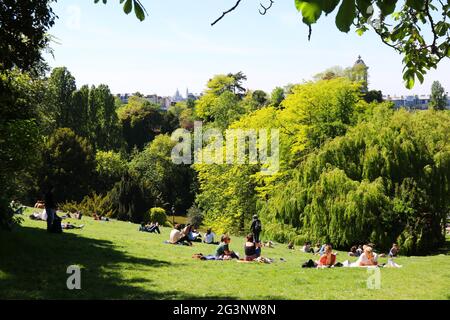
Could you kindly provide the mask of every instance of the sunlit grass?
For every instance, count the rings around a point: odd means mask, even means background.
[[[190,258],[195,253],[212,254],[216,247],[195,242],[194,247],[168,245],[162,242],[168,238],[170,228],[162,228],[162,235],[137,232],[138,225],[119,221],[101,222],[84,216],[81,221],[69,220],[77,224],[85,224],[84,229],[66,231],[62,234],[48,234],[45,230],[45,222],[29,220],[28,211],[23,224],[13,232],[0,232],[0,298],[24,299],[58,298],[67,299],[129,299],[218,298],[237,299],[450,299],[450,256],[445,254],[423,257],[400,257],[395,261],[404,267],[400,269],[381,269],[381,289],[368,289],[367,280],[372,274],[365,269],[354,268],[316,269],[302,269],[300,264],[315,256],[299,252],[299,247],[294,251],[287,249],[285,245],[278,244],[272,249],[263,247],[263,256],[275,259],[274,264],[240,263],[233,261],[202,261]],[[66,289],[67,267],[72,264],[81,265],[82,290],[70,290]],[[243,238],[232,237],[231,248],[242,254]],[[346,252],[339,252],[338,261],[348,260]],[[281,256],[288,262],[280,262]]]

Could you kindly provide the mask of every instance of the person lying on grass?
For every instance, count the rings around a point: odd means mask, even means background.
[[[256,243],[254,240],[253,234],[248,234],[246,238],[246,242],[244,246],[245,257],[245,261],[252,261],[259,257],[261,253],[261,247],[260,243]]]
[[[85,226],[83,225],[78,226],[73,224],[72,224],[69,222],[65,223],[61,223],[62,230],[63,229],[81,229]]]
[[[109,218],[105,217],[101,215],[97,215],[95,212],[92,217],[95,219],[93,220],[102,221],[109,221]]]
[[[332,252],[332,247],[330,244],[326,244],[323,249],[324,252],[320,257],[318,261],[314,261],[311,259],[303,264],[302,267],[305,268],[324,268],[329,267],[327,268],[334,267],[341,267],[342,265],[341,263],[337,263],[336,260],[336,254]]]
[[[217,248],[215,254],[216,258],[226,260],[232,259],[234,258],[239,259],[239,256],[234,252],[229,249],[229,243],[231,242],[231,238],[227,235],[222,235],[221,238],[221,242]]]
[[[186,244],[192,246],[192,243],[188,240],[187,236],[182,233],[181,230],[181,226],[178,224],[176,224],[170,234],[169,239],[169,243],[174,244]]]
[[[151,222],[151,223],[146,225],[143,221],[140,226],[139,231],[152,233],[156,233],[160,234],[160,231],[158,222],[155,223]]]
[[[358,266],[377,266],[378,264],[378,258],[377,254],[373,252],[373,250],[371,246],[366,245],[364,246],[363,247],[363,252],[360,256],[356,262],[357,267]]]
[[[47,219],[47,214],[45,209],[44,208],[43,212],[40,213],[34,212],[30,215],[30,219],[35,220],[39,220],[46,221]]]
[[[336,253],[335,255],[332,251],[332,246],[328,244],[327,244],[324,249],[324,253],[320,258],[317,263],[317,267],[333,267],[336,263]]]

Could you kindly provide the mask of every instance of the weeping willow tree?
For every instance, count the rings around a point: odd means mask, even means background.
[[[386,249],[392,242],[399,242],[406,254],[423,254],[442,244],[445,239],[445,222],[450,210],[450,113],[430,111],[414,113],[403,111],[393,111],[381,106],[375,109],[369,120],[361,122],[344,135],[324,144],[319,150],[309,155],[292,173],[288,181],[279,183],[268,202],[262,204],[260,210],[269,227],[265,229],[272,237],[284,240],[288,237],[306,240],[329,242],[338,247],[347,247],[356,243],[373,242]]]

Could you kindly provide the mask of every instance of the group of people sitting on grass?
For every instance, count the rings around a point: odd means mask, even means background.
[[[83,225],[77,225],[70,222],[63,222],[62,220],[69,218],[80,220],[81,220],[82,216],[83,215],[79,212],[75,212],[77,213],[71,213],[61,216],[61,217],[55,214],[54,213],[51,232],[57,232],[55,233],[61,232],[57,230],[62,230],[67,229],[65,230],[74,229],[81,229],[85,226]],[[30,215],[30,219],[35,220],[43,221],[47,221],[48,219],[46,210],[44,210],[40,213],[38,212],[34,212]],[[60,229],[58,225],[56,224],[60,224],[61,228]]]
[[[315,254],[320,256],[324,254],[326,249],[327,244],[323,244],[317,243],[315,247],[311,246],[311,242],[306,242],[301,249],[302,252]],[[367,246],[374,248],[374,244],[370,243],[366,245],[353,245],[348,253],[348,256],[353,257],[360,257],[364,252],[364,247]],[[396,257],[399,251],[399,247],[395,242],[391,248],[388,255],[390,257]],[[293,242],[289,242],[288,249],[294,249],[294,245]],[[382,253],[378,256],[385,257],[385,254]]]
[[[364,252],[364,245],[353,245],[348,253],[349,256],[354,257],[360,257]],[[398,255],[400,249],[398,245],[399,244],[393,243],[388,255],[390,258],[395,257]],[[381,258],[387,256],[383,253],[378,254]],[[375,246],[372,244],[371,244],[366,245],[373,248]]]
[[[230,244],[231,240],[230,236],[226,235],[222,235],[219,243],[214,254],[205,256],[201,253],[195,254],[194,253],[193,258],[204,260],[228,260],[237,259],[241,262],[248,262],[255,261],[259,262],[270,263],[274,261],[271,259],[265,258],[261,256],[261,249],[263,245],[261,241],[257,242],[253,234],[248,234],[246,237],[244,247],[244,257],[241,259],[238,253],[230,249]]]
[[[189,223],[185,226],[178,224],[175,225],[173,230],[170,233],[168,242],[172,244],[180,244],[192,246],[192,242],[202,242],[201,234]],[[207,238],[209,242],[207,243],[214,243],[214,236],[210,229],[209,233]]]
[[[368,245],[362,245],[353,250],[349,251],[349,255],[353,257],[358,257],[357,262],[350,263],[347,259],[345,262],[341,263],[336,260],[337,253],[333,253],[332,247],[329,243],[323,246],[324,249],[323,252],[316,252],[321,256],[316,262],[311,259],[303,264],[302,267],[307,268],[340,267],[359,267],[382,266],[386,266],[385,264],[379,264],[378,259],[382,254],[378,255],[378,254],[374,252],[372,244]],[[399,246],[394,243],[389,253],[389,257],[392,258],[397,256],[399,251]],[[390,267],[401,267],[393,262],[391,258],[386,265]],[[315,252],[308,251],[308,252],[315,253]]]

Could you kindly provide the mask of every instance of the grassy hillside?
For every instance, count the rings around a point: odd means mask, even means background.
[[[0,299],[7,299],[152,299],[205,299],[215,298],[238,299],[450,299],[450,256],[447,249],[436,255],[424,257],[400,257],[395,261],[404,267],[400,269],[381,269],[381,289],[368,289],[366,284],[370,273],[364,268],[302,269],[301,264],[314,256],[309,254],[288,250],[285,245],[279,244],[273,249],[263,247],[263,256],[277,259],[274,264],[240,263],[233,261],[201,261],[190,258],[195,253],[209,254],[214,252],[215,246],[195,243],[193,247],[168,245],[163,243],[171,230],[163,227],[161,235],[137,232],[138,225],[119,221],[102,222],[83,217],[82,221],[68,220],[76,224],[85,223],[84,229],[66,231],[62,234],[48,234],[45,230],[46,223],[29,220],[28,212],[23,224],[13,232],[0,232]],[[81,266],[81,290],[70,290],[66,289],[67,267],[75,264]],[[242,254],[243,239],[232,237],[231,248]],[[345,252],[339,252],[338,262],[348,258]],[[281,256],[288,262],[280,262]]]

